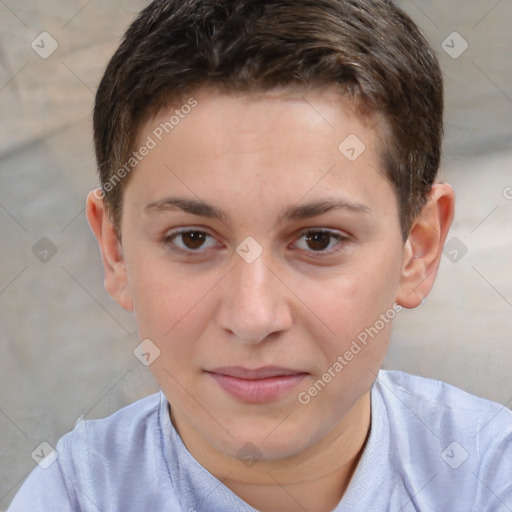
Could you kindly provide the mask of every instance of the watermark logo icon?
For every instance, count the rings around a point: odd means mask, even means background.
[[[338,149],[349,161],[353,162],[365,151],[366,147],[365,145],[358,136],[354,134],[350,134],[339,144]]]
[[[442,49],[453,59],[458,59],[468,48],[469,46],[468,42],[457,32],[455,31],[450,34],[447,37],[441,44]]]
[[[31,456],[34,461],[43,469],[47,469],[56,461],[58,457],[58,452],[46,441],[41,443],[31,452]]]
[[[469,456],[468,452],[457,442],[453,442],[445,448],[441,454],[441,459],[453,469],[457,469],[466,461]]]
[[[145,339],[135,348],[133,352],[136,358],[145,366],[149,366],[159,357],[161,352],[157,345],[153,343],[150,339]]]
[[[254,262],[263,252],[263,248],[252,236],[248,236],[237,246],[236,251],[238,255],[248,263]]]
[[[31,46],[34,51],[43,59],[49,58],[57,49],[59,45],[57,41],[47,32],[42,32],[32,41]]]
[[[468,247],[457,237],[453,237],[446,243],[443,249],[443,254],[453,263],[457,263],[466,255],[468,251]]]
[[[42,237],[32,248],[32,252],[34,255],[40,262],[45,263],[49,262],[58,251],[57,247],[50,239],[46,237]]]
[[[248,442],[237,452],[237,456],[243,464],[247,466],[248,468],[252,468],[258,461],[262,459],[263,455],[261,451],[259,450],[257,446],[250,442]]]

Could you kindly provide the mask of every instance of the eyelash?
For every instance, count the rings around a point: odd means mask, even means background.
[[[294,244],[303,237],[309,234],[326,234],[338,241],[335,246],[327,250],[321,250],[317,251],[311,250],[302,250],[309,255],[313,255],[316,257],[324,257],[331,256],[342,250],[344,245],[349,241],[349,237],[336,231],[324,228],[319,228],[317,229],[308,229],[301,232]],[[214,240],[214,237],[204,230],[197,228],[184,228],[166,234],[163,238],[163,243],[171,249],[172,251],[188,255],[201,255],[210,248],[204,249],[202,247],[196,250],[190,249],[185,249],[176,245],[174,240],[181,235],[192,233],[204,235]]]
[[[167,246],[172,250],[179,253],[189,255],[199,255],[204,253],[206,249],[200,248],[197,250],[189,249],[185,249],[176,245],[174,242],[175,239],[181,235],[189,233],[194,233],[204,235],[214,240],[214,237],[207,232],[201,229],[197,228],[184,228],[166,234],[163,239],[163,243]]]
[[[317,251],[311,250],[304,250],[308,255],[312,255],[315,257],[328,257],[332,256],[336,254],[343,249],[345,244],[349,241],[349,237],[337,231],[324,228],[320,228],[312,229],[311,228],[301,232],[297,240],[298,240],[309,234],[317,234],[328,235],[332,238],[336,239],[337,242],[335,246],[327,250],[321,250]],[[295,244],[298,242],[296,241],[293,243]]]

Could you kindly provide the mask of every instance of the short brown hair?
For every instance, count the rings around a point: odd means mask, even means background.
[[[205,86],[217,87],[229,93],[260,92],[284,86],[337,86],[341,93],[350,97],[362,112],[379,114],[386,123],[381,159],[384,171],[396,190],[402,233],[406,239],[413,219],[421,211],[436,176],[440,162],[443,125],[443,91],[442,76],[437,59],[415,23],[390,0],[156,0],[143,10],[128,29],[121,44],[109,63],[97,92],[94,113],[94,139],[100,178],[107,210],[116,228],[120,230],[123,185],[104,187],[129,159],[141,125],[170,101]]]

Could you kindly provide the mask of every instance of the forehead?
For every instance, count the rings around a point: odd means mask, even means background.
[[[234,93],[226,92],[218,86],[205,86],[190,93],[171,98],[151,109],[149,118],[139,127],[137,139],[140,143],[147,134],[153,132],[159,143],[161,138],[171,134],[175,140],[181,131],[189,134],[185,125],[202,123],[211,128],[221,128],[208,134],[210,140],[218,145],[220,137],[227,132],[231,139],[238,128],[243,129],[242,133],[276,130],[285,123],[288,128],[293,124],[299,130],[305,121],[312,130],[329,130],[333,132],[339,131],[340,121],[349,120],[356,131],[371,130],[379,140],[387,134],[387,123],[380,113],[371,111],[359,98],[349,98],[343,88],[331,85],[302,87],[287,85],[265,91]],[[194,121],[182,122],[192,117]],[[228,145],[233,141],[226,140]]]
[[[296,90],[275,90],[263,93],[227,94],[209,89],[203,89],[161,110],[141,127],[136,146],[141,147],[150,142],[152,149],[138,165],[132,181],[147,202],[159,200],[166,185],[170,189],[178,188],[182,192],[215,203],[215,198],[234,205],[238,197],[250,202],[266,200],[296,202],[300,200],[301,194],[313,200],[339,189],[360,203],[383,177],[380,161],[380,135],[376,127],[381,124],[377,116],[363,115],[349,100],[334,89],[300,91]]]

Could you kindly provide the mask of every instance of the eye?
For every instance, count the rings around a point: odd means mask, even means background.
[[[299,249],[311,252],[326,253],[343,244],[348,238],[348,237],[341,234],[341,233],[329,230],[322,229],[320,230],[310,230],[302,234],[294,245]]]
[[[205,250],[216,246],[219,243],[210,235],[203,231],[195,229],[185,229],[169,233],[165,237],[164,242],[169,245],[173,245],[180,250],[191,252],[197,252],[200,250]]]

